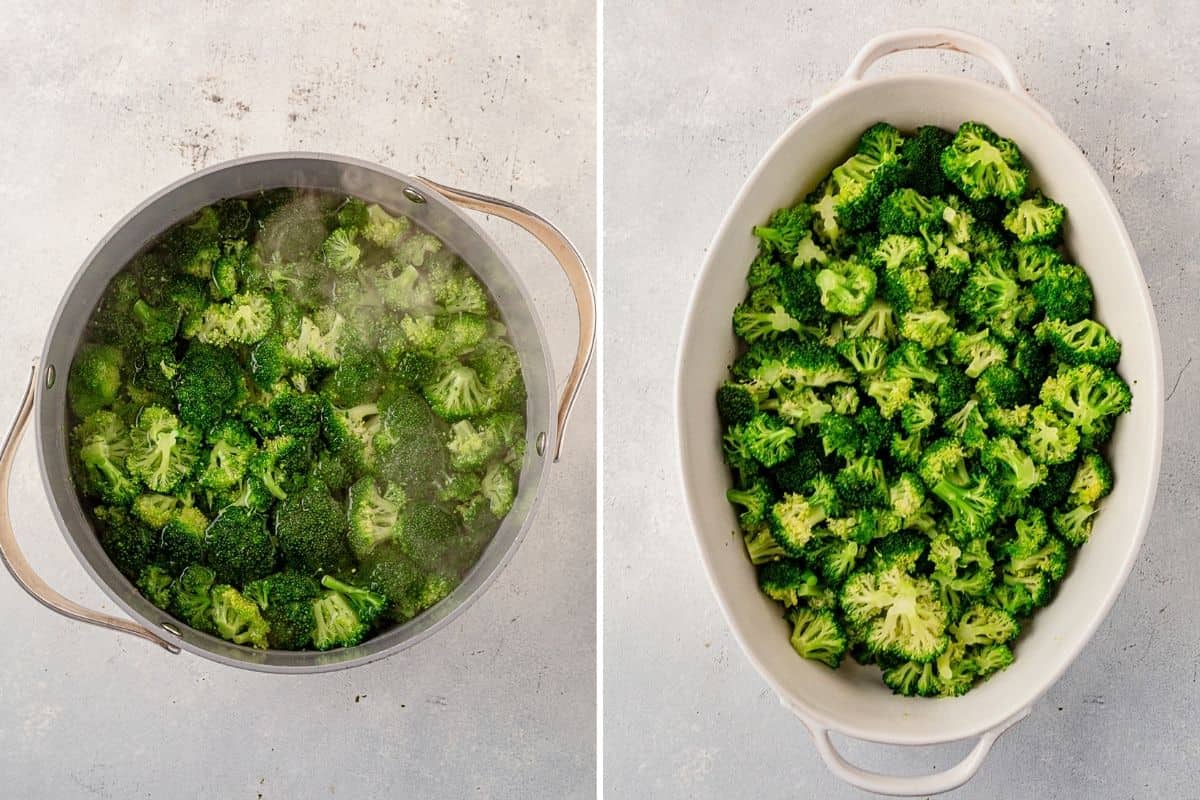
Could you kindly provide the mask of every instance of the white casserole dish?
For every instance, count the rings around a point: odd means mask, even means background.
[[[927,796],[964,784],[978,770],[996,737],[1029,713],[1033,703],[1063,674],[1110,610],[1135,561],[1150,516],[1159,470],[1164,409],[1162,363],[1158,333],[1145,280],[1123,223],[1101,180],[1078,148],[1026,93],[1011,61],[993,45],[968,33],[925,27],[895,32],[873,39],[859,52],[841,81],[783,134],[745,182],[713,241],[693,292],[681,342],[676,385],[677,431],[680,467],[690,517],[713,589],[736,638],[763,677],[810,731],[818,750],[834,774],[859,788],[885,794]],[[750,229],[779,207],[793,203],[851,151],[860,132],[881,119],[908,131],[924,123],[951,129],[974,119],[1015,140],[1033,169],[1035,182],[1070,210],[1064,240],[1071,255],[1090,273],[1096,296],[1096,315],[1124,345],[1119,370],[1134,390],[1133,411],[1121,419],[1108,451],[1117,476],[1114,491],[1104,502],[1090,541],[1079,551],[1053,602],[1035,614],[1016,643],[1014,664],[963,696],[941,700],[895,696],[879,679],[876,668],[859,666],[850,659],[837,671],[798,657],[790,646],[788,626],[775,603],[761,594],[737,529],[736,516],[723,496],[731,481],[722,459],[714,393],[738,350],[728,319],[745,292],[745,272],[757,249]],[[958,765],[934,775],[897,777],[868,772],[846,762],[832,745],[830,731],[885,745],[930,745],[977,737],[978,742]],[[961,77],[919,74],[863,79],[866,68],[883,55],[912,48],[952,49],[982,57],[998,70],[1008,87],[1000,88]]]

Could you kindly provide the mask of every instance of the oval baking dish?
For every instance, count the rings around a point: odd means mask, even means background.
[[[231,666],[276,673],[313,673],[359,666],[409,647],[445,625],[478,597],[509,560],[529,529],[544,489],[548,464],[558,459],[564,428],[592,352],[595,314],[592,285],[584,262],[567,238],[544,218],[514,204],[403,175],[365,161],[324,154],[284,153],[248,157],[207,168],[162,190],[122,219],[88,256],[62,298],[13,428],[0,449],[0,559],[27,592],[47,607],[71,618],[145,638],[176,654],[182,649]],[[67,446],[66,376],[92,310],[111,279],[151,240],[200,209],[219,200],[282,187],[319,190],[354,196],[408,217],[441,240],[471,267],[499,306],[520,359],[527,390],[527,444],[515,503],[480,557],[449,596],[426,611],[355,646],[327,651],[258,650],[236,645],[181,624],[145,599],[109,560],[83,510],[70,474]],[[8,509],[8,486],[16,449],[33,410],[37,410],[34,428],[43,480],[59,525],[84,568],[133,621],[97,613],[59,595],[35,573],[17,544]],[[580,326],[575,362],[560,399],[556,403],[547,342],[530,297],[508,258],[466,213],[465,208],[491,214],[523,227],[549,250],[567,275],[577,302]]]
[[[1135,560],[1149,520],[1159,471],[1164,406],[1161,354],[1156,324],[1143,273],[1117,210],[1085,156],[1025,92],[1012,62],[993,45],[969,34],[926,27],[878,36],[861,50],[842,79],[776,142],[746,181],[714,238],[693,293],[680,346],[676,391],[679,462],[691,521],[715,594],[738,641],[763,677],[810,731],[819,752],[836,775],[864,790],[897,795],[927,795],[952,789],[971,779],[997,737],[1029,712],[1032,705],[1066,670],[1110,610]],[[1015,644],[1016,662],[964,696],[937,700],[895,696],[862,666],[850,662],[837,671],[796,656],[777,605],[760,592],[725,495],[730,479],[722,459],[719,424],[713,396],[738,348],[727,319],[745,294],[745,270],[757,249],[750,229],[813,185],[842,159],[862,131],[879,120],[910,130],[927,123],[952,130],[966,120],[978,120],[1019,144],[1040,186],[1070,210],[1064,244],[1094,281],[1096,315],[1124,345],[1121,370],[1134,392],[1133,411],[1123,418],[1108,449],[1118,479],[1086,546],[1080,550],[1054,601],[1038,613]],[[886,745],[930,745],[977,737],[978,742],[960,764],[931,776],[896,777],[872,773],[847,763],[832,745],[830,731]],[[916,74],[866,79],[862,75],[875,60],[890,53],[913,48],[955,49],[983,58],[999,71],[1006,89],[960,77]]]

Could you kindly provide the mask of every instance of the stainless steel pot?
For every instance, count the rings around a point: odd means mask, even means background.
[[[567,238],[545,219],[515,204],[403,175],[363,161],[325,154],[284,153],[248,157],[210,167],[163,189],[121,220],[86,258],[58,306],[40,360],[35,362],[20,411],[0,450],[0,559],[24,590],[48,608],[71,618],[144,638],[175,654],[185,650],[218,662],[252,670],[279,673],[324,672],[366,664],[413,645],[445,625],[482,593],[512,556],[529,529],[543,489],[548,459],[558,461],[564,429],[592,353],[595,321],[594,293],[586,266]],[[528,390],[526,453],[515,505],[480,558],[449,597],[412,620],[396,626],[355,647],[326,652],[258,650],[236,645],[184,626],[146,600],[108,559],[79,501],[68,466],[65,377],[89,316],[108,283],[146,243],[187,216],[219,199],[279,187],[298,187],[348,193],[409,217],[439,237],[472,267],[497,301],[520,357]],[[33,410],[42,477],[59,525],[83,567],[133,621],[101,614],[63,597],[36,574],[19,548],[9,515],[9,483],[13,459]],[[525,229],[550,250],[569,280],[577,305],[580,332],[575,361],[557,405],[546,339],[528,293],[508,259],[462,209],[469,209],[504,218]]]

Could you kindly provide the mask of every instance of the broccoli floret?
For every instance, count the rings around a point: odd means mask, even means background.
[[[348,510],[349,522],[348,541],[352,551],[360,561],[367,558],[378,546],[399,539],[404,524],[402,515],[407,499],[402,487],[389,484],[381,494],[373,477],[364,477],[350,488]]]
[[[257,605],[230,585],[216,585],[211,592],[212,602],[210,613],[217,634],[232,642],[263,649],[267,648],[269,625],[263,618]]]
[[[956,331],[949,340],[950,354],[954,362],[962,366],[966,375],[972,378],[978,378],[983,371],[994,364],[1005,364],[1008,359],[1008,351],[1004,344],[995,338],[987,328],[983,328],[972,334]]]
[[[1012,248],[1012,252],[1016,266],[1017,278],[1026,283],[1033,283],[1040,279],[1045,273],[1048,268],[1061,266],[1065,263],[1060,253],[1051,246],[1043,244],[1019,244]]]
[[[427,570],[436,568],[446,552],[447,548],[453,544],[458,530],[457,522],[454,516],[436,503],[420,499],[414,499],[408,504],[400,539],[400,548],[404,555],[411,559],[420,567]]]
[[[343,275],[352,271],[357,267],[363,251],[355,242],[356,234],[353,229],[345,228],[336,228],[324,241],[321,248],[322,256],[326,265],[331,270],[339,275]]]
[[[863,314],[874,300],[877,283],[875,272],[870,267],[853,260],[832,262],[816,275],[815,282],[820,292],[820,303],[828,312],[849,316],[857,316]]]
[[[1071,325],[1060,319],[1047,319],[1038,324],[1034,330],[1038,341],[1050,345],[1059,359],[1069,365],[1092,364],[1107,367],[1113,366],[1119,361],[1121,349],[1119,343],[1104,326],[1094,320],[1084,319]]]
[[[985,535],[997,519],[999,512],[1000,496],[988,476],[977,477],[971,474],[966,465],[966,455],[961,443],[952,439],[943,439],[932,443],[924,452],[919,465],[919,475],[931,492],[945,504],[950,513],[948,528],[960,541]]]
[[[78,417],[83,418],[99,410],[110,406],[116,401],[122,386],[121,370],[125,360],[120,350],[114,346],[88,343],[82,346],[73,361],[69,373],[67,391],[72,412]]]
[[[882,415],[886,418],[890,419],[898,413],[909,401],[912,393],[913,383],[911,379],[906,377],[893,378],[884,376],[871,379],[867,385],[867,393],[877,404]]]
[[[397,258],[401,263],[419,267],[426,266],[426,262],[429,257],[442,251],[442,242],[433,235],[421,232],[415,232],[400,242],[394,249]]]
[[[1015,277],[998,258],[988,258],[977,263],[968,278],[959,301],[959,308],[978,326],[990,329],[1006,340],[1014,338],[1022,311],[1022,290]]]
[[[257,442],[241,423],[233,419],[226,419],[219,423],[208,433],[207,440],[210,447],[208,461],[199,476],[199,485],[215,491],[227,491],[238,485],[245,475],[247,467],[257,450]]]
[[[506,464],[498,462],[490,465],[484,474],[481,483],[481,494],[487,501],[492,515],[498,519],[502,519],[511,509],[515,501],[517,488],[515,476],[512,469]]]
[[[717,406],[719,415],[723,424],[727,426],[741,424],[749,421],[758,411],[758,403],[754,392],[746,385],[725,380],[717,391]]]
[[[836,344],[836,352],[849,362],[859,374],[871,375],[879,371],[882,367],[887,354],[886,344],[880,339],[869,336],[864,336],[844,339]]]
[[[940,219],[943,205],[940,200],[927,198],[913,188],[901,188],[894,191],[883,200],[879,210],[879,231],[883,234],[901,234],[907,236],[917,236],[922,225],[926,220]]]
[[[427,580],[426,576],[408,560],[401,556],[389,556],[388,558],[375,562],[368,571],[363,582],[374,593],[385,598],[387,602],[387,614],[397,621],[405,621],[415,616],[428,606],[423,595]]]
[[[926,493],[924,485],[916,474],[911,472],[902,472],[889,487],[889,499],[891,509],[904,520],[913,519],[921,513],[926,499]]]
[[[1056,241],[1060,237],[1066,212],[1064,207],[1037,191],[1030,197],[1015,205],[1003,219],[1003,225],[1021,244],[1038,244]]]
[[[267,575],[274,571],[276,560],[276,543],[268,532],[264,516],[247,508],[230,505],[220,512],[207,528],[204,543],[206,560],[216,573],[217,579],[231,584],[242,585]]]
[[[910,186],[924,195],[931,196],[942,194],[947,187],[945,175],[942,171],[940,162],[941,152],[950,145],[954,138],[953,134],[936,126],[927,125],[919,127],[913,136],[906,139],[901,147],[900,156],[903,172],[900,183]]]
[[[753,233],[760,241],[760,247],[766,252],[794,258],[797,252],[798,244],[811,230],[813,214],[808,205],[802,203],[790,208],[779,209],[773,214],[766,225],[753,227]]]
[[[209,280],[212,264],[222,255],[219,234],[219,219],[215,210],[210,207],[201,210],[191,221],[178,225],[168,233],[162,244],[163,251],[170,263],[178,270],[203,280]]]
[[[291,437],[299,442],[309,442],[317,438],[323,428],[326,416],[330,411],[330,407],[325,398],[317,394],[285,391],[278,394],[272,399],[268,408],[272,423],[272,431],[280,436]]]
[[[1090,536],[1095,515],[1099,509],[1094,505],[1082,504],[1063,510],[1056,510],[1051,516],[1054,529],[1062,538],[1072,545],[1078,547],[1085,543]]]
[[[778,417],[767,413],[758,413],[744,425],[736,426],[730,430],[730,434],[740,439],[749,454],[765,467],[775,466],[793,455],[794,451],[793,441],[797,432]]]
[[[247,474],[250,482],[257,485],[277,499],[285,499],[291,490],[303,483],[304,471],[307,467],[306,443],[287,435],[267,439],[260,450],[251,457],[247,464]]]
[[[227,413],[244,391],[241,377],[242,369],[236,357],[231,351],[201,343],[192,343],[180,363],[175,394],[181,420],[186,424],[202,432],[206,432]]]
[[[1085,272],[1077,266],[1065,263],[1056,263],[1046,267],[1038,280],[1034,282],[1030,290],[1037,305],[1045,314],[1048,319],[1059,319],[1070,325],[1086,318],[1091,314],[1094,296],[1090,280]]]
[[[131,317],[137,326],[138,335],[138,344],[146,345],[170,342],[175,336],[179,325],[181,314],[179,308],[156,308],[140,298],[131,308]]]
[[[898,333],[894,309],[885,301],[878,297],[862,315],[845,323],[843,327],[843,331],[846,338],[869,336],[886,341],[891,341],[895,339]]]
[[[827,609],[797,608],[789,612],[789,619],[794,627],[790,640],[793,648],[802,657],[819,661],[832,668],[837,668],[846,651],[848,644],[846,635],[833,613]]]
[[[295,650],[303,649],[311,643],[315,624],[312,601],[321,594],[321,587],[312,577],[295,572],[283,571],[253,582],[245,586],[244,595],[256,603],[269,627],[267,639],[272,648]]]
[[[487,426],[476,426],[469,420],[461,420],[450,426],[450,436],[446,443],[450,456],[451,467],[458,470],[471,470],[483,467],[503,445],[497,431]]]
[[[905,341],[898,346],[888,357],[885,363],[885,376],[891,379],[902,378],[908,378],[914,381],[922,381],[932,384],[938,380],[938,372],[932,367],[926,350],[916,343],[911,341]]]
[[[380,297],[385,306],[396,311],[412,313],[421,313],[433,310],[435,303],[433,289],[426,277],[415,267],[393,260],[384,264],[372,275]]]
[[[1044,478],[1045,467],[1034,462],[1010,436],[1002,436],[988,442],[982,449],[981,460],[984,468],[995,481],[1008,492],[1008,496],[1013,499],[1022,499],[1028,496]]]
[[[1111,467],[1100,453],[1090,452],[1083,456],[1068,489],[1070,502],[1074,505],[1095,505],[1101,499],[1109,494],[1113,487],[1114,479]]]
[[[209,522],[203,513],[193,506],[183,506],[171,516],[161,530],[161,549],[164,560],[175,569],[180,569],[192,563],[200,563],[204,561],[206,542],[206,533]]]
[[[898,564],[877,572],[862,570],[850,576],[841,590],[840,606],[849,623],[864,627],[866,645],[876,654],[925,663],[934,659],[946,649],[949,640],[946,634],[947,611],[937,598],[933,584],[927,579],[907,574],[902,565]]]
[[[156,530],[160,530],[170,521],[182,504],[180,499],[173,495],[165,495],[154,493],[143,493],[133,500],[130,510],[133,515],[150,527]]]
[[[935,349],[947,343],[955,330],[955,318],[941,307],[923,310],[910,310],[902,315],[899,327],[900,336],[910,341],[918,343],[927,350]]]
[[[325,309],[314,318],[306,316],[300,320],[298,332],[284,341],[283,347],[285,362],[290,368],[303,373],[308,373],[318,369],[333,369],[342,361],[345,338],[348,334],[348,327],[343,316],[332,309]]]
[[[210,633],[217,633],[211,613],[212,605],[211,590],[215,582],[215,573],[207,567],[195,564],[185,568],[172,584],[169,611],[190,626],[199,630]]]
[[[496,396],[485,387],[477,371],[471,367],[457,362],[450,362],[442,367],[435,379],[424,387],[425,395],[430,405],[439,416],[448,421],[455,421],[468,417],[486,413],[496,405]]]
[[[740,506],[742,510],[739,514],[739,522],[744,529],[750,529],[762,523],[766,517],[768,508],[773,504],[773,495],[765,481],[760,479],[755,481],[745,488],[731,488],[726,493],[727,501],[736,506]]]
[[[807,497],[797,493],[788,493],[771,506],[768,517],[771,534],[780,548],[790,556],[798,558],[805,556],[805,547],[813,536],[814,528],[829,517],[829,503],[820,501],[814,496]]]
[[[103,410],[94,412],[73,429],[71,437],[76,454],[76,461],[80,487],[89,495],[117,505],[125,505],[133,502],[139,493],[139,488],[126,469],[126,461],[131,449],[129,433],[123,421],[112,411]]]
[[[362,235],[370,242],[380,247],[394,247],[402,237],[408,233],[412,226],[411,222],[407,217],[401,216],[394,217],[377,204],[372,204],[366,207],[365,224],[362,228]]]
[[[834,482],[838,497],[847,506],[854,504],[865,506],[886,506],[888,502],[888,489],[881,460],[868,455],[860,455],[848,460],[845,466],[835,474]]]
[[[1029,425],[1024,438],[1025,447],[1036,462],[1046,465],[1064,464],[1074,458],[1080,440],[1078,431],[1070,424],[1066,422],[1049,405],[1040,405],[1033,408],[1030,414]]]
[[[850,458],[858,454],[863,448],[863,433],[854,417],[836,413],[827,413],[820,418],[818,425],[818,431],[825,455],[838,455],[846,458]]]
[[[130,515],[125,508],[111,506],[97,506],[93,512],[99,527],[99,540],[114,566],[132,581],[136,580],[143,566],[158,560],[158,532],[146,526],[138,519]]]
[[[904,138],[893,126],[880,122],[870,127],[861,137],[855,154],[832,171],[831,178],[836,188],[836,196],[833,205],[838,225],[848,230],[862,230],[874,221],[879,204],[895,185],[902,171],[899,153]]]
[[[233,296],[228,302],[210,305],[204,312],[195,338],[202,342],[222,347],[243,344],[249,345],[257,343],[269,334],[275,322],[275,309],[269,298],[259,293],[246,292]]]
[[[172,575],[160,566],[152,564],[143,568],[138,577],[136,584],[139,592],[159,608],[165,610],[169,607],[171,599],[171,592],[170,588],[173,581]]]
[[[734,332],[748,343],[790,332],[799,332],[803,330],[803,325],[785,309],[778,288],[771,286],[753,290],[745,302],[735,308],[733,316]]]
[[[130,446],[125,465],[129,473],[155,492],[169,493],[192,474],[198,463],[200,438],[193,428],[180,423],[180,419],[162,406],[148,406],[141,410],[136,423],[130,431]]]
[[[375,453],[375,460],[381,473],[389,479],[409,487],[429,485],[445,470],[448,455],[439,421],[423,398],[411,390],[397,388],[384,400],[369,449]]]
[[[936,401],[934,395],[928,392],[917,392],[912,394],[908,403],[900,411],[900,425],[908,434],[918,434],[930,429],[937,420]]]
[[[347,546],[347,518],[343,506],[332,497],[326,487],[317,481],[312,481],[301,491],[291,493],[279,503],[275,516],[275,535],[281,555],[290,568],[305,574],[315,574],[322,570],[336,570],[349,563],[350,556]]]
[[[1040,396],[1043,403],[1052,407],[1068,422],[1086,436],[1106,435],[1109,419],[1129,411],[1132,395],[1127,384],[1112,370],[1092,364],[1083,364],[1061,370],[1057,376],[1049,379],[1042,385]]]
[[[975,122],[964,122],[959,128],[950,144],[941,152],[940,161],[944,175],[971,200],[979,200],[994,196],[1017,201],[1024,193],[1028,178],[1028,170],[1016,145],[1011,140],[998,137],[988,126]]]
[[[370,626],[383,612],[386,607],[387,599],[382,595],[365,588],[354,586],[327,574],[322,577],[321,584],[325,589],[336,592],[344,596],[360,622],[365,625]]]

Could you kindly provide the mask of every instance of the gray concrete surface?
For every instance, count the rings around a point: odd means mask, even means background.
[[[496,4],[297,3],[107,3],[6,3],[0,26],[0,203],[7,213],[0,315],[6,322],[0,352],[8,380],[0,382],[0,416],[14,413],[30,358],[38,352],[58,298],[83,257],[111,225],[145,196],[197,168],[236,156],[285,148],[341,152],[517,200],[559,222],[591,260],[595,250],[594,7],[590,2]],[[540,516],[515,559],[486,595],[447,629],[409,652],[361,669],[323,676],[279,677],[236,671],[188,655],[170,656],[139,641],[70,622],[41,609],[4,575],[0,579],[0,795],[12,798],[174,798],[593,797],[595,727],[594,382],[580,401],[562,462],[553,469]],[[15,469],[13,519],[38,570],[67,596],[111,612],[112,606],[78,566],[56,528],[40,484],[32,446],[26,446]],[[532,240],[496,219],[485,224],[518,264],[544,317],[560,381],[570,365],[576,329],[568,285]]]
[[[1196,798],[1198,636],[1195,615],[1200,586],[1195,579],[1200,371],[1196,301],[1200,293],[1200,260],[1197,255],[1196,129],[1200,119],[1196,42],[1200,18],[1191,4],[1114,2],[1085,4],[933,1],[916,3],[641,2],[607,0],[605,19],[605,242],[607,330],[605,358],[605,780],[611,798],[847,798],[864,796],[838,782],[822,765],[800,723],[781,707],[735,644],[712,597],[686,522],[674,463],[671,385],[676,345],[686,302],[707,245],[739,186],[765,149],[837,77],[869,36],[902,26],[944,24],[990,36],[1015,59],[1034,96],[1046,106],[1106,179],[1143,262],[1161,327],[1168,391],[1165,453],[1154,518],[1136,568],[1111,615],[1068,673],[1015,729],[999,741],[974,782],[952,796],[963,798]],[[901,774],[946,767],[966,751],[963,745],[913,751],[848,744],[845,750],[861,763]],[[989,75],[960,57],[925,54],[896,57],[877,67],[884,71],[923,68]]]

